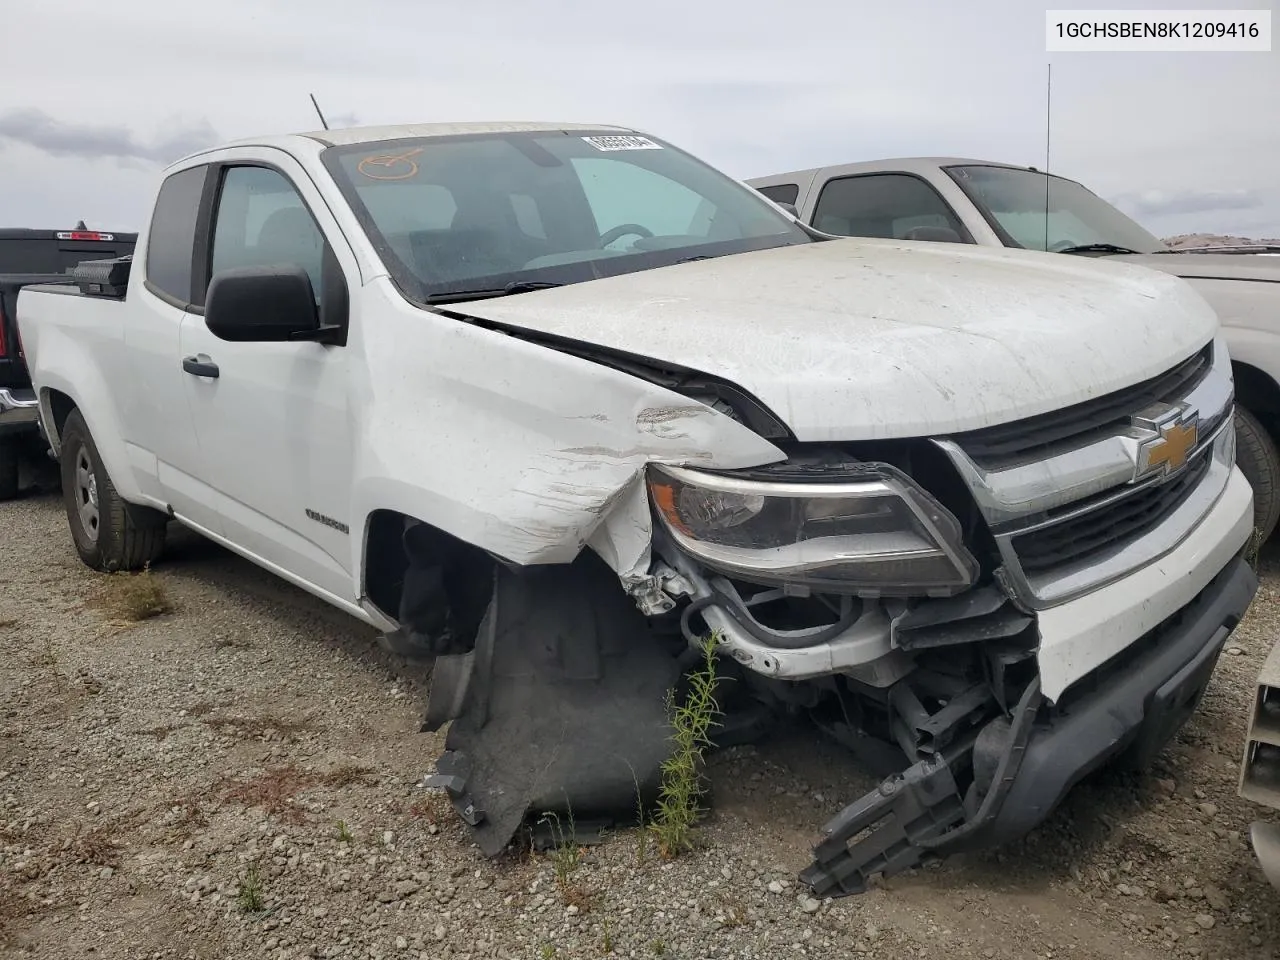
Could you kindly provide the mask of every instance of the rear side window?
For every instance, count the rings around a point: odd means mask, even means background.
[[[192,274],[196,225],[208,167],[199,166],[170,175],[162,184],[157,197],[149,232],[146,260],[146,279],[156,290],[184,304],[192,302]]]
[[[947,203],[933,187],[918,177],[906,174],[874,174],[833,179],[823,187],[815,209],[813,226],[824,232],[844,236],[959,242],[970,242],[971,238]]]
[[[776,203],[795,204],[798,198],[798,192],[799,188],[797,184],[776,184],[757,188],[757,191]]]

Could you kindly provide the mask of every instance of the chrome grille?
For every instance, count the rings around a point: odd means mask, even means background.
[[[1178,474],[1166,481],[1142,487],[1101,507],[1084,511],[1073,517],[1012,537],[1012,545],[1025,574],[1035,575],[1063,566],[1089,562],[1125,543],[1143,535],[1156,526],[1181,505],[1207,472],[1212,459],[1206,450]]]
[[[1230,477],[1234,457],[1233,386],[1227,355],[1211,343],[1161,375],[1130,388],[1046,415],[934,441],[947,455],[971,493],[996,545],[1004,587],[1029,608],[1040,609],[1062,603],[1120,578],[1169,551],[1211,507]],[[1186,419],[1197,424],[1197,439],[1182,469],[1158,479],[1148,476],[1144,451],[1171,425]]]

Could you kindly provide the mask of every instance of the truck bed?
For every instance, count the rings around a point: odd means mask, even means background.
[[[36,273],[16,273],[12,274],[0,274],[0,388],[25,389],[30,388],[31,382],[23,358],[23,353],[18,335],[16,304],[20,291],[28,286],[64,283],[67,279],[59,274]],[[46,285],[44,289],[55,289]]]

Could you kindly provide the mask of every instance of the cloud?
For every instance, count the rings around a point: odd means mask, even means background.
[[[760,0],[650,0],[638,5],[598,5],[584,18],[579,0],[434,4],[397,0],[274,0],[224,0],[207,8],[154,0],[115,5],[111,17],[67,17],[62,3],[6,3],[5,28],[23,41],[6,49],[5,73],[25,80],[0,86],[0,209],[33,225],[83,216],[110,220],[144,217],[153,193],[155,163],[215,141],[212,129],[230,140],[320,127],[307,93],[313,91],[331,126],[495,119],[604,122],[639,125],[738,177],[890,156],[956,155],[1039,165],[1044,162],[1046,113],[1043,9],[1024,0],[983,0],[961,5],[915,0],[876,4],[794,0],[783,11]],[[1122,202],[1162,233],[1251,230],[1270,237],[1280,232],[1280,199],[1275,172],[1280,125],[1257,120],[1280,113],[1280,56],[1085,53],[1053,56],[1052,169]],[[111,50],[110,112],[88,113],[82,76],[69,80],[66,63],[94,62]],[[1241,188],[1264,200],[1245,208],[1238,196],[1186,204],[1189,193],[1215,195],[1215,188]],[[1192,6],[1198,0],[1138,0],[1129,6]],[[92,164],[104,139],[114,160]],[[957,82],[956,50],[965,51],[963,82]],[[170,116],[206,123],[162,123]]]
[[[17,109],[0,114],[0,139],[20,143],[53,156],[92,159],[108,157],[123,161],[140,161],[165,164],[218,143],[221,137],[206,119],[195,123],[171,123],[160,136],[150,143],[140,140],[129,128],[122,126],[88,124],[59,120],[37,109]]]
[[[1265,202],[1257,191],[1244,189],[1222,190],[1208,190],[1186,189],[1175,191],[1150,190],[1134,193],[1123,194],[1112,199],[1113,204],[1129,210],[1140,216],[1164,216],[1237,210],[1252,210],[1264,206]]]

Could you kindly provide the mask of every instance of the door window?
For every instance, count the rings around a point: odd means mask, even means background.
[[[211,276],[229,268],[253,266],[298,265],[307,271],[318,302],[321,294],[325,254],[324,237],[294,186],[283,174],[270,168],[254,166],[239,166],[226,169],[219,197],[213,229]]]
[[[782,203],[796,205],[799,189],[798,184],[789,183],[764,186],[757,188],[760,193],[777,203]]]
[[[952,242],[966,242],[970,239],[965,229],[946,202],[933,187],[918,177],[905,174],[873,174],[833,179],[824,186],[815,209],[813,224],[819,230],[836,235],[916,240],[946,240]]]

